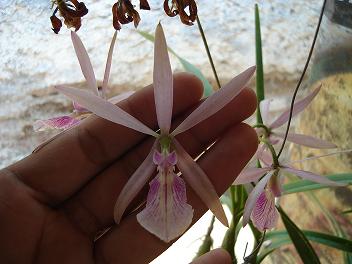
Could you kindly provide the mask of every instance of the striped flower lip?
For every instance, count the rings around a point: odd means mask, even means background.
[[[332,181],[325,177],[309,171],[300,170],[293,167],[292,164],[305,161],[307,160],[294,161],[289,163],[281,163],[279,167],[273,166],[271,155],[264,151],[260,157],[264,165],[262,168],[246,168],[239,174],[234,183],[234,185],[246,184],[253,182],[258,182],[249,195],[245,205],[243,217],[243,226],[247,225],[250,218],[253,224],[261,231],[274,228],[276,226],[278,217],[278,212],[275,206],[275,197],[281,196],[282,192],[282,172],[287,172],[307,180],[330,186],[344,186],[346,185]],[[308,158],[311,159],[315,159],[323,157],[352,151],[350,150],[346,150]]]
[[[162,27],[159,23],[155,35],[153,80],[155,104],[158,125],[160,129],[160,135],[117,106],[106,100],[94,94],[83,90],[59,86],[55,88],[80,105],[98,116],[148,135],[155,137],[154,145],[145,159],[129,179],[117,198],[114,210],[114,218],[116,223],[120,222],[128,205],[146,184],[157,167],[158,171],[157,175],[150,183],[150,188],[145,209],[137,217],[138,222],[147,230],[162,240],[168,242],[180,236],[191,224],[193,216],[193,210],[187,202],[184,179],[205,204],[224,225],[228,226],[228,222],[216,190],[204,172],[178,141],[175,137],[206,119],[218,111],[235,98],[245,86],[255,71],[255,67],[251,67],[234,78],[226,85],[209,97],[178,126],[170,133],[173,104],[173,77],[167,49],[167,45]],[[175,166],[179,169],[182,178],[174,173]],[[89,80],[89,74],[85,79]]]

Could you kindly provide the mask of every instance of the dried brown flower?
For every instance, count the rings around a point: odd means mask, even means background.
[[[57,35],[60,30],[62,26],[62,23],[60,19],[56,17],[56,14],[58,10],[60,14],[63,18],[65,25],[69,28],[73,27],[77,32],[81,26],[81,18],[87,14],[88,10],[83,2],[79,2],[76,0],[54,0],[54,5],[58,5],[57,6],[53,14],[50,19],[53,27],[53,30]]]
[[[137,27],[140,21],[140,17],[138,12],[135,9],[130,0],[119,0],[114,4],[112,8],[113,18],[113,25],[116,30],[120,30],[122,28],[121,27],[120,23],[125,24],[129,23],[133,21],[134,22],[134,26]],[[149,4],[147,0],[141,0],[140,3],[140,9],[150,10],[150,8]]]
[[[180,16],[181,22],[187,25],[193,25],[193,23],[196,19],[197,15],[197,6],[194,0],[165,0],[164,3],[164,9],[167,15],[171,17],[178,15]],[[188,15],[185,9],[188,7],[188,11]]]

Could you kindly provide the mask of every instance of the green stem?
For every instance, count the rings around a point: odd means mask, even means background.
[[[279,164],[278,157],[274,148],[266,139],[260,139],[261,143],[262,141],[266,146],[267,144],[267,146],[271,153],[272,154],[273,162],[274,167],[279,167]]]
[[[215,77],[215,79],[219,89],[221,88],[221,85],[216,71],[215,67],[210,51],[206,38],[205,34],[202,27],[201,23],[199,19],[199,17],[198,15],[196,19],[198,27],[198,28],[202,38],[205,48],[209,61],[211,65],[212,70]]]
[[[213,240],[211,236],[211,233],[213,229],[215,220],[215,216],[213,216],[211,220],[211,222],[209,226],[203,242],[201,246],[200,246],[196,255],[195,259],[208,252],[209,252],[213,244]]]

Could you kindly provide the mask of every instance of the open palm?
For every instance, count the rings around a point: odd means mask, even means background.
[[[39,150],[21,161],[1,171],[0,178],[0,263],[147,263],[167,249],[172,243],[164,243],[145,230],[137,223],[135,215],[143,204],[148,190],[147,185],[143,190],[132,202],[119,225],[114,224],[113,210],[116,199],[124,185],[148,153],[153,142],[151,138],[129,129],[97,117],[93,116],[84,121],[78,126],[67,131]],[[252,91],[245,88],[232,102],[215,114],[186,132],[176,137],[192,156],[196,157],[215,141],[217,142],[197,161],[210,179],[219,195],[226,190],[254,153],[257,147],[257,136],[253,129],[241,122],[253,113],[256,106],[255,96]],[[174,96],[173,125],[177,124],[201,102],[202,86],[199,80],[187,74],[179,74],[174,76]],[[149,86],[136,93],[128,99],[119,103],[120,107],[150,127],[157,128],[157,123],[154,104],[153,89]],[[189,202],[195,210],[193,222],[199,219],[206,211],[206,207],[189,186],[187,194]]]

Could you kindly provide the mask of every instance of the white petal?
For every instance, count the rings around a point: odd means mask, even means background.
[[[253,182],[257,181],[257,180],[267,172],[273,169],[270,167],[265,167],[263,168],[245,168],[238,176],[235,180],[233,184],[236,185],[238,185]]]
[[[155,141],[153,146],[151,150],[145,159],[138,168],[129,179],[124,187],[120,193],[114,207],[114,218],[116,223],[119,223],[124,212],[129,204],[147,182],[150,177],[155,169],[155,165],[153,163],[153,156],[157,141]]]
[[[262,100],[259,105],[260,107],[260,111],[263,122],[266,125],[268,125],[269,121],[269,114],[270,108],[270,104],[272,100],[273,99],[264,99],[266,100]]]
[[[59,91],[67,96],[96,115],[115,123],[122,125],[143,133],[156,137],[158,137],[158,134],[146,126],[134,117],[129,114],[117,106],[89,92],[79,89],[72,88],[61,86],[54,87]]]
[[[331,186],[345,186],[346,184],[334,182],[323,176],[318,175],[308,171],[300,170],[290,167],[282,167],[282,171],[283,170],[296,175],[304,179],[315,182]]]
[[[73,31],[71,31],[71,37],[77,57],[83,74],[87,82],[90,89],[93,93],[98,94],[98,89],[95,76],[92,65],[87,52],[81,40],[77,34]]]
[[[210,96],[196,109],[172,132],[173,137],[191,128],[214,114],[221,109],[227,104],[233,100],[242,90],[255,72],[256,67],[252,66],[232,79],[230,82]]]
[[[112,39],[110,46],[106,63],[105,71],[104,76],[102,87],[102,92],[104,96],[107,90],[107,87],[109,79],[110,72],[112,60],[112,57],[115,43],[117,35],[117,31],[115,31],[115,32]]]
[[[212,212],[218,219],[220,222],[226,226],[228,226],[228,222],[225,213],[221,204],[217,193],[214,187],[204,172],[188,153],[184,150],[180,143],[176,139],[172,139],[174,144],[178,159],[177,167],[181,172],[183,177],[201,199],[203,202]]]
[[[295,103],[294,104],[293,110],[292,113],[292,117],[296,116],[298,114],[306,108],[315,97],[318,93],[320,90],[321,86],[320,86],[317,88],[311,93],[307,96],[301,100]],[[290,112],[290,108],[289,108],[280,115],[269,127],[272,128],[276,128],[281,126],[287,122],[289,118]]]
[[[153,82],[156,111],[159,127],[161,130],[161,134],[169,134],[171,124],[173,103],[173,77],[170,63],[168,53],[167,46],[163,30],[161,24],[159,23],[156,29],[155,35],[154,56],[154,63]]]
[[[334,144],[324,140],[307,135],[293,133],[289,133],[287,137],[287,140],[296,144],[297,144],[313,148],[324,149],[328,149],[334,148],[338,147]],[[276,133],[276,132],[273,134],[281,138],[284,138],[285,134],[283,133]]]

